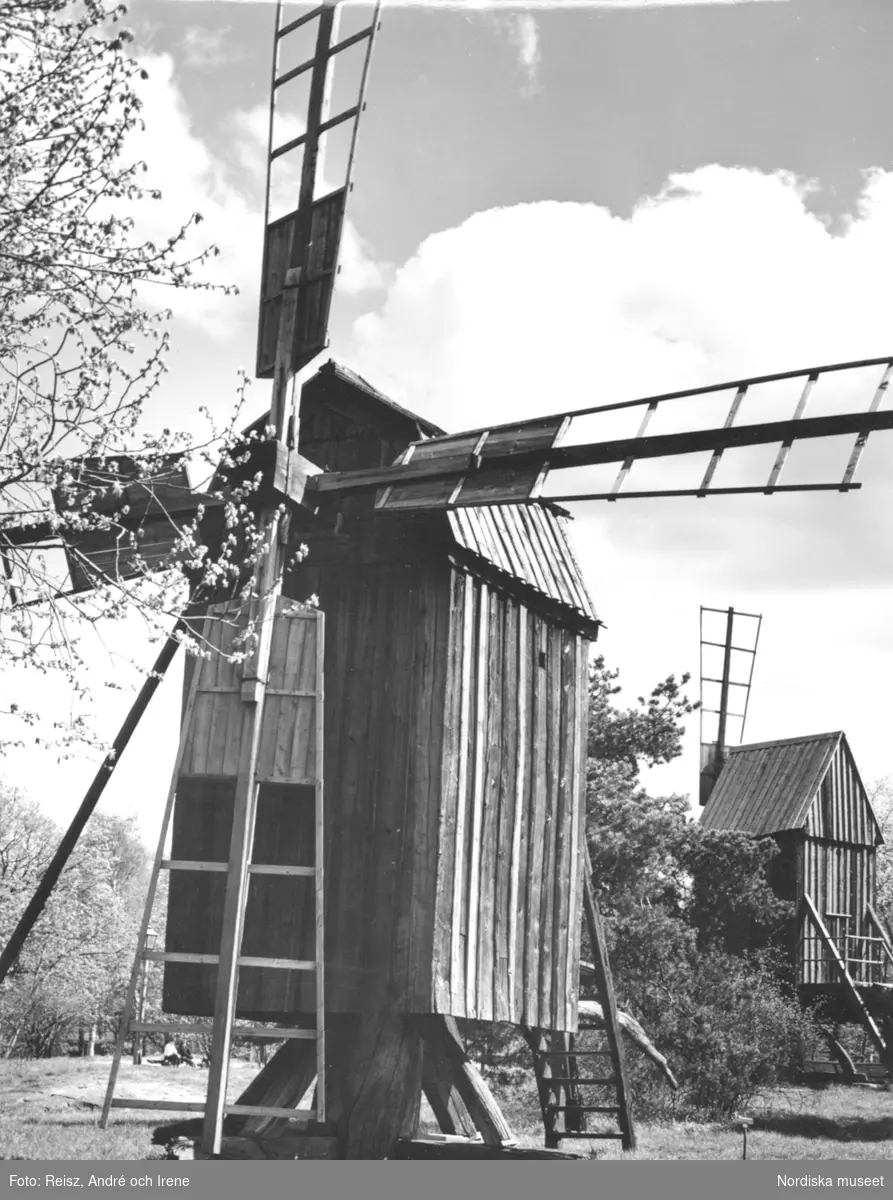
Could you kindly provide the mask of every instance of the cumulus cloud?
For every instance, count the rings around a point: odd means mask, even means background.
[[[351,361],[360,372],[398,400],[455,430],[817,364],[880,356],[892,351],[893,303],[878,267],[893,252],[893,174],[878,170],[868,173],[858,207],[839,233],[809,210],[810,185],[788,174],[711,166],[671,178],[658,196],[643,199],[627,220],[593,204],[538,203],[478,213],[459,227],[432,235],[396,273],[383,305],[356,320]],[[839,578],[855,584],[882,573],[884,459],[890,450],[886,435],[875,435],[860,474],[871,483],[871,506],[861,508],[857,529],[848,528],[857,500],[841,496],[773,499],[779,519],[771,546],[748,563],[749,576],[771,582],[782,561],[803,583],[816,582],[833,562]],[[697,557],[710,545],[710,570],[732,576],[741,569],[740,541],[757,538],[766,511],[755,498],[682,502],[671,532],[657,519],[654,504],[589,508],[580,522],[609,520],[611,533],[648,556],[649,570],[673,572],[676,555]],[[850,444],[795,445],[784,482],[830,481],[841,478]],[[634,466],[629,487],[697,487],[707,465],[704,456]],[[731,399],[727,396],[660,410],[648,432],[722,425]],[[775,447],[726,454],[714,483],[764,485]],[[740,412],[739,423],[790,417],[802,385],[794,382],[752,395]],[[855,394],[843,389],[839,378],[816,389],[810,413],[867,406],[879,373],[859,375]],[[592,439],[635,435],[641,412],[628,412],[584,430]],[[566,490],[600,491],[609,489],[617,468],[593,471]]]

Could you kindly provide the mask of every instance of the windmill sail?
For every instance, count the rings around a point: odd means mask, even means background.
[[[730,742],[740,745],[743,741],[762,620],[762,615],[737,611],[733,608],[722,610],[702,606],[700,614],[700,736],[701,752],[700,775],[700,804],[706,805],[726,758],[726,749]],[[724,635],[722,641],[716,640],[719,629],[718,618],[724,618]]]
[[[870,432],[893,429],[893,412],[880,410],[893,370],[893,358],[887,357],[799,370],[580,409],[537,419],[414,442],[394,465],[362,472],[321,474],[312,484],[318,496],[376,489],[378,511],[436,509],[549,500],[560,501],[746,493],[823,490],[849,491],[859,487],[854,475]],[[833,481],[782,483],[780,479],[794,441],[845,436],[854,437],[841,477]],[[860,411],[808,417],[804,415],[809,398],[823,378],[881,367],[868,405]],[[687,399],[719,397],[730,392],[733,397],[723,425],[672,433],[648,434],[649,420],[660,406]],[[689,487],[630,490],[625,486],[633,466],[639,461],[697,454],[710,456],[705,469]],[[766,483],[720,486],[713,481],[725,451],[774,444],[778,446]],[[804,382],[793,415],[785,419],[736,424],[746,396],[759,388],[789,380]],[[564,443],[574,420],[643,407],[645,413],[636,436],[570,445]],[[618,474],[610,490],[544,496],[543,489],[550,472],[619,463]]]
[[[299,371],[327,345],[328,322],[353,166],[360,117],[362,112],[374,41],[378,26],[379,4],[375,5],[370,25],[338,41],[337,29],[339,12],[338,0],[329,0],[287,24],[282,25],[282,0],[278,0],[271,90],[265,208],[265,228],[260,300],[256,374],[259,379],[273,377],[285,279],[289,268],[300,269],[298,312],[293,346],[292,371]],[[309,90],[303,132],[279,144],[274,144],[278,100],[287,86],[309,75]],[[323,196],[315,198],[322,179],[322,149],[326,133],[345,124],[351,129],[350,146],[341,184]],[[354,46],[366,45],[353,103],[330,116],[332,80],[336,58]],[[301,155],[302,159],[296,209],[271,221],[273,169]],[[293,67],[279,71],[282,50],[313,26],[317,23],[314,55]]]

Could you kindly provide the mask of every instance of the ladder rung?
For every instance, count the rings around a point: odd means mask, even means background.
[[[316,1109],[294,1109],[266,1106],[258,1106],[233,1104],[225,1106],[225,1114],[230,1115],[244,1115],[271,1116],[291,1120],[299,1120],[305,1123],[316,1119]],[[207,1104],[202,1101],[178,1101],[146,1100],[123,1098],[113,1098],[111,1107],[126,1109],[144,1109],[164,1111],[177,1111],[204,1112]]]
[[[270,1028],[259,1026],[232,1026],[232,1037],[267,1038],[274,1040],[299,1039],[314,1040],[317,1032],[312,1029],[292,1027]],[[132,1022],[129,1027],[131,1032],[142,1033],[166,1033],[211,1034],[214,1026],[210,1023],[178,1024],[151,1022]]]
[[[113,1108],[158,1110],[163,1111],[175,1111],[204,1112],[206,1106],[204,1101],[142,1100],[123,1098],[113,1098],[111,1104]]]
[[[316,972],[316,961],[279,958],[255,957],[240,957],[237,964],[241,967],[253,967]]]
[[[226,872],[228,868],[228,863],[199,860],[178,860],[164,859],[161,864],[162,869],[171,870],[197,871],[206,872]]]
[[[316,873],[316,868],[311,866],[272,865],[264,864],[249,865],[249,874],[265,875],[309,877],[314,877]]]
[[[299,1120],[305,1123],[316,1120],[317,1113],[315,1109],[292,1109],[269,1106],[259,1106],[234,1104],[225,1106],[225,1115],[245,1115],[270,1116],[293,1120]]]
[[[311,960],[304,960],[247,956],[238,958],[239,967],[250,967],[307,971],[316,971],[316,963]],[[220,955],[162,951],[145,951],[145,958],[158,962],[174,962],[207,965],[218,965]]]
[[[248,869],[250,874],[309,877],[313,877],[316,872],[315,867],[309,866],[276,865],[268,864],[250,864]],[[168,859],[161,862],[162,869],[202,872],[213,872],[222,873],[228,871],[228,863],[199,860],[172,860]]]

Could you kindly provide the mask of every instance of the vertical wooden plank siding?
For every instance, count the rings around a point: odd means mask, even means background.
[[[488,679],[489,657],[489,589],[482,583],[477,589],[477,641],[475,657],[475,715],[472,727],[473,743],[470,752],[472,767],[470,846],[467,890],[466,941],[466,1012],[477,1011],[480,1005],[478,966],[478,944],[482,931],[480,927],[481,843],[483,832],[484,798],[484,772],[485,754],[489,738],[489,704]]]
[[[494,983],[493,1020],[500,1022],[511,1022],[513,1009],[509,963],[512,958],[511,941],[513,915],[511,906],[516,900],[512,895],[513,878],[516,893],[517,880],[514,876],[514,848],[518,761],[516,748],[519,738],[518,603],[510,598],[505,605],[502,633],[502,660],[503,664],[501,698],[502,728],[502,751],[498,783],[498,819],[495,873],[494,953],[493,976]]]
[[[451,595],[449,625],[442,770],[442,790],[435,905],[434,962],[436,1012],[452,1012],[451,993],[452,938],[455,927],[455,880],[460,868],[457,858],[457,828],[460,782],[459,765],[464,758],[460,751],[462,734],[462,689],[464,665],[464,617],[468,579],[463,573],[453,571],[450,580]]]
[[[539,995],[540,1009],[538,1026],[551,1028],[552,1020],[554,937],[554,913],[556,890],[562,885],[557,876],[556,844],[558,821],[557,809],[560,780],[560,757],[562,701],[561,652],[562,630],[550,627],[546,633],[547,661],[545,685],[547,694],[546,771],[543,859],[541,890],[540,977]]]
[[[873,902],[876,827],[854,762],[847,746],[841,740],[808,812],[801,852],[801,889],[810,897],[823,919],[830,913],[849,914],[845,932],[860,938],[870,933],[866,917],[868,904]],[[833,984],[836,978],[828,953],[808,923],[802,930],[800,981],[805,984]],[[826,921],[833,935],[844,922],[829,917]],[[853,958],[866,957],[855,943],[848,943]],[[862,968],[860,964],[851,968],[858,979]],[[841,944],[840,950],[846,955],[846,946]]]
[[[502,764],[502,724],[503,682],[505,674],[504,637],[507,601],[491,590],[487,596],[486,619],[488,629],[486,656],[481,646],[481,665],[486,661],[486,680],[487,733],[483,749],[482,813],[481,817],[477,953],[477,1006],[481,1020],[494,1020],[496,895],[499,863],[498,854],[499,805]]]
[[[486,584],[456,570],[452,584],[450,674],[445,684],[446,708],[456,732],[447,744],[456,750],[457,761],[443,766],[444,794],[440,828],[436,889],[434,999],[438,1011],[480,1020],[508,1021],[562,1030],[575,1028],[579,961],[580,863],[588,701],[588,643]]]
[[[577,1028],[578,1012],[580,946],[580,932],[582,921],[584,856],[582,852],[586,842],[585,804],[588,750],[589,686],[589,642],[577,634],[575,641],[576,696],[574,727],[574,779],[571,797],[573,811],[572,846],[570,870],[574,885],[571,892],[568,926],[568,994],[565,1020],[567,1029],[573,1030]]]
[[[515,814],[516,826],[513,851],[516,874],[513,878],[516,883],[516,902],[511,911],[513,929],[510,983],[512,990],[514,1021],[523,1024],[525,1012],[526,917],[529,882],[527,865],[530,834],[530,801],[532,770],[531,740],[533,736],[533,716],[535,705],[535,688],[533,648],[533,616],[523,605],[519,610],[519,677],[522,681],[519,698],[518,776]]]
[[[548,695],[545,677],[547,672],[547,627],[542,618],[534,614],[532,648],[534,652],[533,675],[535,681],[531,755],[531,786],[529,800],[528,893],[526,917],[525,977],[525,1012],[532,1027],[540,1027],[540,980],[539,973],[541,937],[542,889],[547,790]]]
[[[474,629],[475,587],[470,577],[465,577],[464,599],[462,614],[462,652],[458,664],[452,664],[454,672],[458,667],[460,679],[460,693],[457,780],[457,811],[454,846],[453,894],[451,925],[451,1013],[460,1016],[465,1016],[465,950],[466,936],[463,929],[463,898],[466,882],[466,846],[467,802],[471,708],[474,667]]]

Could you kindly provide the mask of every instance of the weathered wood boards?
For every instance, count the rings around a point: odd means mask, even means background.
[[[469,508],[453,523],[443,514],[374,516],[371,494],[343,499],[317,523],[309,559],[284,577],[284,594],[301,599],[315,593],[325,614],[326,976],[328,1012],[346,1015],[370,1010],[375,987],[385,986],[394,1012],[465,1016],[562,1029],[575,1028],[580,890],[579,858],[586,736],[588,647],[598,623],[556,513],[495,509],[484,518]],[[415,438],[435,431],[341,368],[323,369],[302,393],[299,452],[328,470],[364,469],[391,460]],[[274,646],[267,698],[272,723],[265,727],[255,861],[287,864],[312,862],[311,827],[301,793],[316,767],[296,753],[288,735],[302,725],[305,681],[287,665],[292,648],[280,639]],[[207,775],[211,761],[227,766],[229,683],[216,675],[203,682],[202,708],[180,792],[189,799],[177,820],[178,858],[223,858],[231,777]],[[246,919],[246,946],[285,957],[309,957],[311,889],[305,880],[286,877],[254,884]],[[244,971],[239,1012],[258,1020],[313,1012],[311,982],[290,974]],[[207,872],[172,897],[184,950],[211,943],[219,930],[219,879]],[[202,965],[186,964],[173,1010],[203,1015],[209,1002]],[[275,672],[284,661],[291,680],[284,696]],[[293,518],[294,546],[307,536],[297,515]]]
[[[507,1021],[558,1029],[575,1029],[581,899],[579,857],[582,805],[588,642],[462,571],[454,570],[452,579],[449,660],[445,722],[449,744],[444,756],[435,920],[434,1009],[481,1020]]]
[[[314,866],[314,786],[317,772],[316,743],[318,613],[281,599],[273,623],[271,660],[258,755],[259,798],[252,859],[253,867],[274,866],[284,873],[251,873],[242,955],[246,958],[313,959],[313,876],[284,874],[286,868]],[[225,656],[239,649],[240,627],[222,607],[213,609],[203,625],[209,656],[198,661],[195,702],[178,776],[170,861],[194,866],[171,870],[166,953],[216,954],[220,944],[225,872],[201,866],[227,863],[236,781],[244,725],[240,695],[241,679],[236,665]],[[201,1015],[210,1014],[216,971],[214,965],[168,962],[165,967],[164,998],[167,1011]],[[296,972],[270,968],[242,967],[237,1015],[265,1015],[268,994],[284,1013],[302,980]]]

